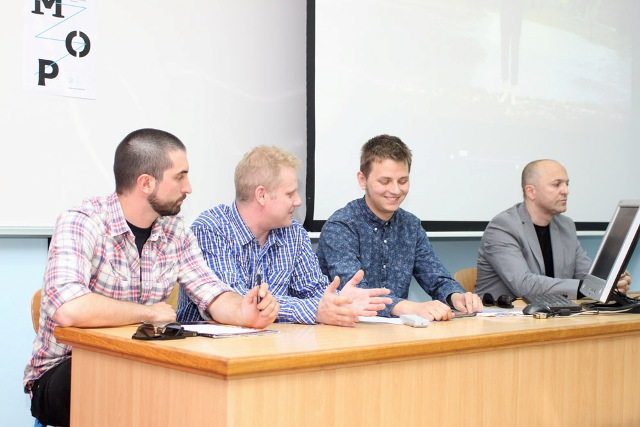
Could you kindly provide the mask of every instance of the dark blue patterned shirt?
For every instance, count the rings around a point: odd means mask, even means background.
[[[397,210],[388,222],[377,217],[366,204],[365,199],[361,198],[351,202],[331,216],[322,229],[319,243],[318,256],[323,273],[330,277],[339,276],[343,285],[359,269],[363,269],[366,275],[359,286],[369,288],[384,287],[390,289],[393,302],[377,315],[391,316],[391,311],[398,302],[407,298],[412,276],[431,297],[446,303],[447,296],[456,292],[466,292],[451,276],[434,252],[419,219],[414,215],[402,209]]]
[[[271,230],[263,247],[244,223],[234,203],[232,206],[220,205],[203,212],[194,222],[191,227],[208,265],[218,277],[238,293],[244,295],[255,285],[256,273],[262,274],[262,281],[268,283],[270,291],[279,303],[280,307],[277,321],[310,324],[315,323],[319,301],[328,285],[328,280],[321,272],[307,233],[295,219],[291,226]],[[198,308],[181,288],[177,311],[177,320],[181,322],[202,320]]]

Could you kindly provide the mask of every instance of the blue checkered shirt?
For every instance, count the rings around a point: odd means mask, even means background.
[[[418,218],[414,215],[402,209],[397,210],[388,222],[377,217],[366,204],[365,199],[361,198],[351,202],[331,216],[322,229],[318,250],[318,257],[322,271],[330,277],[339,276],[342,284],[361,268],[365,273],[364,279],[359,286],[363,288],[385,287],[391,290],[392,303],[377,314],[381,316],[391,316],[391,311],[398,302],[407,298],[412,275],[421,287],[434,299],[447,303],[446,298],[454,292],[465,292],[463,288],[454,280],[436,255]]]
[[[282,322],[309,324],[315,323],[319,302],[328,284],[328,279],[322,273],[307,233],[299,223],[293,219],[292,226],[271,230],[265,243],[262,247],[241,218],[234,202],[233,206],[219,205],[202,213],[194,222],[191,227],[206,260],[213,272],[238,293],[245,294],[254,286],[257,272],[262,275],[262,281],[268,283],[270,291],[280,303],[280,309],[277,321]],[[196,321],[201,319],[198,309],[181,289],[176,317],[181,322]]]

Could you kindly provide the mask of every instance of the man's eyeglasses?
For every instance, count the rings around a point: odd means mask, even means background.
[[[132,337],[133,339],[146,340],[167,340],[180,339],[193,336],[197,336],[196,332],[187,331],[177,322],[168,323],[163,325],[157,325],[145,322],[138,327]]]
[[[493,295],[489,293],[485,293],[482,298],[483,306],[496,306],[502,308],[514,308],[512,303],[516,298],[511,295],[500,295],[495,301]]]

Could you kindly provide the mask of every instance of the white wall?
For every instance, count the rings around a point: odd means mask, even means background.
[[[287,148],[304,160],[306,156],[306,76],[305,71],[306,3],[299,0],[170,1],[138,2],[113,1],[99,3],[93,0],[88,3],[97,9],[97,27],[92,35],[91,56],[96,59],[95,77],[98,97],[92,100],[48,95],[22,83],[23,25],[29,14],[22,2],[8,2],[4,8],[0,50],[3,54],[3,71],[0,80],[0,124],[3,134],[5,164],[0,170],[0,199],[8,202],[0,211],[0,227],[52,226],[61,210],[80,203],[84,198],[112,192],[114,187],[112,169],[114,149],[127,133],[140,127],[155,127],[172,132],[184,142],[188,149],[194,193],[185,201],[184,212],[189,220],[214,203],[229,202],[233,199],[233,171],[242,154],[258,144],[276,144]],[[63,3],[63,12],[69,14],[72,9]]]

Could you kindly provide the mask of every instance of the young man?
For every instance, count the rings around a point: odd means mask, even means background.
[[[463,312],[481,312],[482,304],[477,295],[467,292],[453,280],[434,252],[418,218],[400,207],[409,190],[409,175],[411,164],[411,151],[399,138],[382,134],[370,140],[362,148],[360,170],[357,174],[358,182],[365,193],[364,198],[354,200],[333,214],[323,227],[320,239],[318,255],[322,270],[325,274],[349,277],[362,268],[365,272],[365,279],[361,282],[360,287],[385,287],[391,290],[392,303],[382,314],[386,316],[408,314],[417,314],[429,320],[448,320],[454,316],[451,307]],[[415,302],[407,300],[412,275],[433,300],[426,302]]]
[[[176,217],[185,198],[191,191],[185,145],[174,136],[161,130],[142,129],[127,135],[117,148],[114,163],[116,192],[105,198],[93,198],[59,216],[52,239],[43,287],[39,331],[34,341],[33,354],[25,370],[24,390],[32,395],[31,411],[34,417],[48,425],[65,426],[69,424],[71,347],[56,342],[53,332],[54,326],[99,327],[125,325],[143,321],[159,323],[176,321],[175,311],[165,302],[177,280],[196,303],[202,315],[224,323],[263,328],[275,321],[279,305],[265,286],[254,290],[243,297],[233,292],[208,269],[193,236],[180,218]],[[262,297],[261,303],[256,302],[258,294]]]
[[[362,278],[362,272],[354,271],[340,294],[335,294],[339,283],[337,278],[330,285],[320,269],[307,233],[293,217],[294,210],[301,205],[296,176],[298,161],[294,156],[279,148],[260,146],[248,152],[237,165],[235,172],[236,201],[231,206],[220,205],[202,213],[191,226],[210,268],[235,290],[243,294],[251,291],[258,279],[267,283],[281,306],[277,321],[308,324],[320,323],[353,327],[360,316],[370,316],[383,309],[390,299],[383,296],[389,293],[384,289],[360,289],[356,287]],[[200,320],[199,310],[185,292],[181,290],[177,313],[180,321]]]
[[[550,293],[562,294],[572,299],[580,298],[579,282],[589,270],[591,262],[579,242],[573,220],[561,214],[566,211],[569,191],[569,180],[565,167],[553,160],[544,159],[531,162],[523,169],[521,180],[524,201],[497,215],[488,225],[481,240],[477,261],[478,272],[476,290],[479,294],[490,293],[495,297],[505,295],[519,296]],[[618,283],[618,289],[625,294],[628,290],[632,279],[626,272]]]

